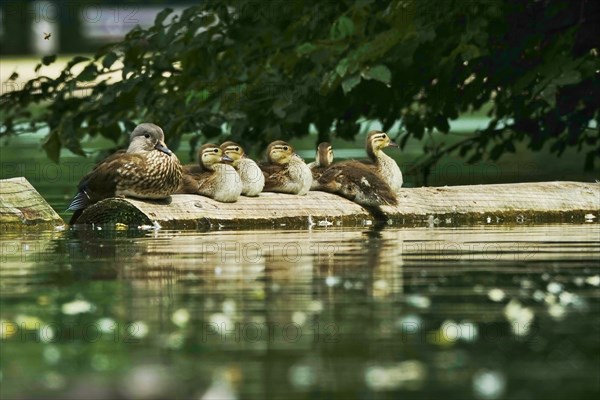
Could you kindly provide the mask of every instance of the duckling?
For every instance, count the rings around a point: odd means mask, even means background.
[[[217,145],[209,143],[202,146],[199,150],[199,165],[191,165],[185,166],[183,181],[177,193],[199,194],[213,199],[220,202],[236,202],[242,191],[242,184],[236,171],[231,165],[221,163],[221,161],[233,161],[228,157],[223,155],[222,151]]]
[[[301,195],[306,195],[310,189],[312,182],[312,173],[301,157],[295,153],[293,147],[284,141],[279,140],[271,143],[267,149],[267,156],[268,162],[260,165],[265,177],[265,185],[263,191],[277,192]]]
[[[78,192],[67,209],[74,212],[69,224],[74,224],[85,208],[106,198],[127,196],[145,199],[165,199],[175,192],[181,183],[183,170],[177,156],[168,149],[164,141],[164,131],[158,126],[151,123],[142,123],[131,132],[127,151],[120,150],[99,163],[86,175],[82,178],[78,186]]]
[[[319,184],[318,180],[326,169],[332,164],[334,156],[333,152],[332,147],[329,142],[323,142],[318,145],[314,162],[309,163],[308,166],[312,173],[313,181],[310,190],[318,190]]]
[[[220,148],[225,155],[233,160],[232,165],[238,173],[242,183],[242,195],[252,197],[257,196],[262,192],[265,182],[265,178],[260,168],[257,163],[246,156],[243,148],[238,144],[232,141],[228,141],[221,144]]]
[[[386,133],[381,131],[373,130],[368,133],[366,140],[366,151],[371,161],[364,163],[371,168],[387,183],[394,192],[398,192],[403,183],[403,177],[400,169],[396,162],[382,151],[383,148],[388,147],[398,147],[398,145],[392,141]]]
[[[364,206],[394,205],[397,204],[397,197],[386,182],[370,167],[359,161],[351,160],[338,163],[331,165],[333,161],[333,152],[329,143],[320,143],[318,150],[318,155],[317,159],[321,165],[325,162],[327,166],[320,173],[317,184],[313,190],[317,190],[335,193]],[[315,168],[312,173],[315,174]]]

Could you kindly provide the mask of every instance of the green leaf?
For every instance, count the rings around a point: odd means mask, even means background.
[[[117,122],[116,121],[104,126],[100,127],[100,132],[103,137],[110,139],[116,143],[118,142],[120,137],[122,136],[121,130]]]
[[[560,86],[567,85],[571,85],[579,83],[581,80],[581,75],[579,71],[575,70],[568,70],[570,71],[565,71],[560,74],[554,81],[555,84]]]
[[[317,48],[318,47],[313,44],[308,42],[306,42],[296,48],[296,53],[300,56],[308,55],[309,54],[316,50]]]
[[[82,149],[75,129],[74,128],[72,120],[67,119],[60,125],[59,132],[59,138],[62,145],[69,150],[75,154],[78,155],[84,156],[85,154]]]
[[[168,15],[172,13],[173,11],[173,9],[169,8],[165,8],[165,9],[158,13],[155,19],[154,25],[157,26],[162,26],[162,24]]]
[[[344,92],[344,94],[348,94],[352,89],[360,83],[361,79],[360,75],[354,75],[349,77],[342,82],[342,88]]]
[[[345,16],[340,16],[342,17],[338,18],[331,28],[330,33],[330,38],[334,40],[338,40],[343,39],[352,35],[354,31],[354,25],[353,21],[349,18]]]
[[[53,162],[58,163],[60,155],[61,144],[58,132],[55,128],[50,133],[46,138],[42,147],[43,147],[47,155]]]
[[[102,64],[104,68],[109,69],[118,58],[118,55],[114,52],[110,51],[103,59]]]
[[[348,69],[348,63],[349,65],[348,58],[342,58],[344,59],[340,60],[336,68],[336,72],[339,76],[343,78],[345,76]]]
[[[444,133],[448,133],[450,129],[449,125],[448,120],[445,116],[441,114],[438,114],[435,116],[434,123],[437,130]]]
[[[90,60],[89,59],[89,57],[79,56],[75,56],[68,62],[66,67],[65,68],[66,70],[70,70],[73,66],[82,62]]]
[[[96,78],[98,73],[97,68],[94,64],[88,64],[77,77],[77,81],[92,81]]]
[[[56,59],[56,55],[47,55],[49,56],[44,56],[42,59],[42,64],[46,66],[47,66],[53,63]]]
[[[381,82],[387,85],[389,85],[391,81],[391,72],[387,66],[383,65],[378,65],[371,68],[367,68],[362,71],[361,75],[366,79],[373,79]]]

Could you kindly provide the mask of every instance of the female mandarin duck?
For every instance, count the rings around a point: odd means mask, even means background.
[[[164,133],[160,127],[151,123],[144,123],[137,126],[130,135],[128,149],[124,151],[119,151],[99,163],[86,175],[82,178],[78,186],[78,192],[67,209],[75,211],[69,224],[74,224],[85,208],[105,198],[126,196],[145,199],[162,199],[167,198],[177,190],[182,178],[182,167],[176,155],[169,150],[164,141]]]
[[[312,182],[312,173],[301,157],[295,153],[293,147],[284,141],[279,140],[271,143],[267,149],[267,156],[268,162],[260,165],[265,177],[265,185],[263,191],[286,193],[300,195],[306,195],[310,189]]]
[[[392,141],[386,133],[381,131],[373,130],[368,133],[365,146],[368,157],[370,158],[370,162],[364,163],[371,168],[389,185],[393,192],[398,192],[402,186],[403,182],[403,177],[400,169],[396,162],[390,157],[384,153],[382,149],[386,147],[398,147],[398,145]]]
[[[313,190],[319,190],[337,194],[364,206],[394,205],[397,204],[397,199],[395,194],[384,180],[371,168],[359,161],[354,160],[333,164],[333,152],[330,143],[321,143],[318,148],[317,153],[317,159],[319,166],[313,167],[313,177],[318,173],[318,181]],[[321,169],[319,173],[315,169]]]
[[[315,161],[308,164],[308,166],[312,173],[313,181],[310,190],[318,190],[319,184],[318,180],[326,169],[333,163],[334,156],[332,146],[327,142],[323,142],[318,145],[316,152]]]
[[[265,178],[260,168],[257,163],[246,156],[243,148],[238,144],[232,141],[228,141],[221,144],[220,148],[226,156],[233,160],[232,165],[238,173],[242,183],[242,195],[251,197],[258,196],[263,190],[265,182]]]
[[[233,161],[228,157],[223,155],[222,151],[217,145],[209,143],[201,146],[198,153],[199,165],[186,166],[181,187],[179,188],[178,193],[197,194],[211,198],[217,201],[227,203],[237,201],[242,191],[242,184],[238,174],[232,166],[227,164],[222,163],[222,161],[228,162]]]

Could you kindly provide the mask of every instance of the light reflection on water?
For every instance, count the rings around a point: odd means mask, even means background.
[[[87,231],[2,236],[0,378],[2,397],[111,398],[302,398],[374,398],[404,394],[418,398],[542,398],[589,397],[599,391],[600,299],[600,232],[598,224],[431,229],[422,228],[375,231],[327,229],[304,231],[157,232]]]

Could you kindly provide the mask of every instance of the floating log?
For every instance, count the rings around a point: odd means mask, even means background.
[[[506,184],[409,188],[402,190],[399,196],[399,206],[382,206],[382,211],[396,222],[402,220],[414,222],[415,217],[426,216],[429,225],[459,224],[486,223],[520,223],[571,222],[598,222],[600,206],[600,184],[579,182],[555,181]]]
[[[66,225],[62,219],[28,181],[23,177],[7,179],[0,180],[0,222],[2,227],[2,231],[12,230],[24,227],[33,227],[41,229],[46,229],[59,227]]]
[[[156,221],[162,228],[179,229],[259,228],[304,228],[312,223],[316,225],[360,225],[367,224],[374,219],[363,207],[333,194],[318,192],[311,192],[305,196],[274,193],[262,193],[257,197],[240,197],[236,203],[220,203],[209,198],[197,195],[179,194],[171,196],[170,201],[147,201],[129,198],[113,198],[104,200],[86,209],[77,221],[77,224],[87,223],[102,224],[120,223],[130,226],[152,226]]]
[[[381,212],[372,213],[353,202],[332,194],[321,192],[310,192],[306,197],[274,193],[264,193],[254,198],[242,197],[235,203],[220,203],[205,197],[194,195],[173,195],[169,201],[147,201],[128,198],[113,198],[104,200],[86,209],[77,224],[124,224],[130,227],[150,226],[157,222],[162,228],[179,229],[195,228],[208,229],[233,228],[290,228],[315,226],[360,226],[372,224],[375,220],[392,225],[404,225],[455,226],[463,224],[569,222],[597,222],[600,205],[600,184],[575,182],[542,182],[530,183],[437,187],[405,188],[400,191],[398,206],[381,206]]]

